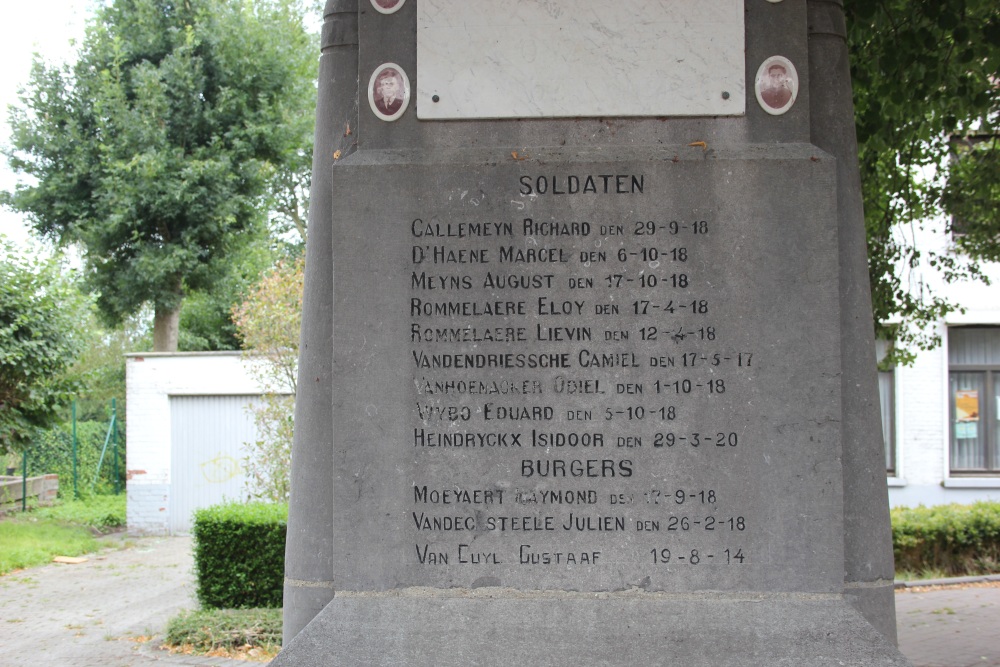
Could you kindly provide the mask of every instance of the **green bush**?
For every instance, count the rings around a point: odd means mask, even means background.
[[[1000,572],[1000,502],[984,502],[967,505],[952,504],[931,507],[899,508],[892,509],[892,530],[896,571],[919,572],[934,570],[951,575],[983,574]]]
[[[197,596],[203,607],[240,609],[257,607],[276,608],[281,607],[284,572],[284,553],[288,511],[287,504],[252,503],[248,504],[228,503],[196,511],[194,515],[194,552],[197,581]]]

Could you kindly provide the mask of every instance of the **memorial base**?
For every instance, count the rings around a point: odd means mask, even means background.
[[[272,661],[272,667],[305,667],[398,665],[435,667],[481,665],[611,666],[616,665],[682,665],[686,667],[807,667],[816,666],[861,667],[909,665],[903,656],[839,594],[735,594],[717,595],[622,593],[559,593],[507,591],[497,596],[486,589],[449,591],[415,589],[404,593],[341,593]]]

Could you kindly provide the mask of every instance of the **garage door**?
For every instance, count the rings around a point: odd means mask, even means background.
[[[255,397],[251,396],[171,396],[170,400],[171,420],[171,484],[169,502],[169,525],[171,534],[184,534],[190,532],[194,510],[229,500],[241,500],[244,496],[244,477],[243,462],[246,442],[252,442],[256,437],[256,429],[248,409]]]

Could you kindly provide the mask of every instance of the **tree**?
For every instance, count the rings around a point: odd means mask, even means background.
[[[956,307],[921,284],[907,285],[908,272],[919,267],[939,271],[946,281],[983,278],[979,262],[1000,260],[1000,159],[996,125],[1000,112],[1000,6],[993,0],[844,0],[848,20],[862,181],[869,249],[869,266],[878,336],[899,341],[894,360],[904,362],[913,357],[904,347],[929,348],[939,343],[937,336],[927,332],[927,326]],[[905,229],[922,225],[934,218],[960,222],[961,230],[948,223],[948,231],[962,231],[955,238],[955,252],[938,253],[916,246]],[[895,316],[903,322],[899,327],[887,323]]]
[[[0,235],[0,454],[24,448],[34,430],[49,426],[58,421],[60,411],[70,399],[78,383],[67,373],[82,351],[83,341],[77,325],[87,317],[87,303],[73,279],[55,259],[28,259],[38,252],[34,247],[20,252]]]
[[[177,350],[179,310],[185,294],[211,291],[225,274],[225,263],[245,245],[265,233],[268,200],[300,165],[310,144],[316,62],[312,40],[302,25],[303,7],[299,0],[114,0],[96,11],[75,66],[48,67],[36,59],[20,108],[11,111],[12,147],[6,152],[11,166],[31,179],[7,195],[6,203],[28,215],[39,233],[66,243],[79,242],[85,252],[88,283],[104,316],[114,324],[150,302],[154,310],[154,350]]]
[[[296,388],[298,353],[302,314],[302,298],[304,279],[304,258],[281,261],[256,284],[251,289],[242,302],[233,308],[233,319],[245,349],[253,358],[267,362],[256,371],[264,387],[290,389],[294,395]]]
[[[231,256],[224,273],[211,289],[188,293],[185,299],[180,317],[179,349],[189,351],[240,350],[241,343],[233,317],[233,305],[241,302],[245,295],[273,267],[280,257],[287,255],[286,248],[275,248],[268,240],[246,245]]]
[[[290,466],[293,422],[304,277],[304,260],[280,262],[254,286],[243,301],[233,309],[233,318],[244,346],[251,370],[266,392],[261,401],[251,408],[259,436],[255,442],[247,444],[250,451],[243,461],[248,477],[248,492],[251,497],[274,501],[287,501],[290,484]]]
[[[120,423],[124,420],[126,409],[126,354],[136,349],[148,349],[151,335],[146,321],[138,316],[128,317],[125,322],[114,328],[104,327],[93,308],[89,308],[85,318],[77,322],[77,329],[84,343],[84,349],[78,360],[69,371],[69,377],[76,380],[79,388],[76,397],[77,409],[76,416],[80,422],[91,421],[107,423],[110,417],[111,400],[115,399],[117,403],[117,418]],[[63,418],[68,417],[64,411]]]

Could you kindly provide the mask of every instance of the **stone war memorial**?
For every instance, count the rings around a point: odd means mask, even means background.
[[[843,7],[837,0],[520,0],[328,0],[324,21],[284,600],[285,646],[274,666],[481,665],[885,666],[908,664],[895,647],[893,567]]]

